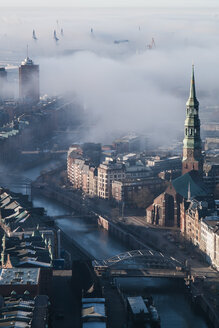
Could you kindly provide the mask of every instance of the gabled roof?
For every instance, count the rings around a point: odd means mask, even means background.
[[[191,171],[179,177],[172,181],[172,184],[177,193],[181,195],[183,198],[187,199],[188,197],[188,192],[189,186],[190,184],[190,188],[191,196],[192,198],[197,197],[204,197],[209,195],[209,191],[201,179],[199,173],[196,171]]]

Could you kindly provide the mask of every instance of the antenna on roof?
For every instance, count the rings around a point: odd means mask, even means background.
[[[28,44],[27,45],[27,59],[29,54]]]

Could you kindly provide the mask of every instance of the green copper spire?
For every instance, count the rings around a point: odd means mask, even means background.
[[[190,93],[189,98],[186,104],[187,106],[192,107],[198,107],[199,105],[199,103],[196,97],[195,81],[194,72],[194,65],[192,65],[192,73],[190,87]]]
[[[192,170],[196,170],[202,172],[203,161],[202,154],[202,143],[200,135],[200,130],[199,107],[199,103],[196,97],[195,83],[194,70],[194,64],[192,67],[192,72],[190,88],[190,93],[189,98],[186,104],[186,117],[184,129],[183,152],[182,173],[184,174]]]

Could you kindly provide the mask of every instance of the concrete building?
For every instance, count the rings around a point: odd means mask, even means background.
[[[200,248],[206,255],[206,260],[211,264],[218,270],[219,270],[219,216],[217,215],[215,216],[208,216],[202,219],[200,224],[201,228],[201,237]]]
[[[92,196],[97,195],[96,186],[96,180],[97,171],[94,169],[99,165],[101,154],[101,145],[93,143],[86,143],[81,146],[77,145],[74,145],[69,148],[67,160],[67,171],[68,179],[75,189],[79,189],[84,191]],[[91,178],[91,183],[89,182]]]
[[[153,175],[151,168],[145,165],[144,165],[142,161],[138,159],[128,159],[127,161],[123,161],[124,164],[125,176],[126,179],[142,179],[147,178]]]
[[[127,153],[135,151],[140,151],[141,141],[140,137],[139,137],[135,135],[128,135],[118,139],[117,139],[113,142],[113,146],[116,151],[117,154]]]
[[[75,189],[83,190],[84,192],[88,193],[89,191],[89,164],[83,158],[79,158],[79,155],[76,159],[72,154],[68,157],[67,171],[69,180]]]
[[[7,72],[4,67],[0,67],[0,100],[5,98],[5,94],[7,82]]]
[[[2,80],[5,81],[7,80],[7,72],[4,67],[0,67],[0,83],[2,83]]]
[[[89,172],[89,195],[92,197],[96,197],[98,193],[98,181],[97,168],[93,167],[90,167]]]
[[[112,195],[112,182],[116,180],[119,181],[123,180],[125,177],[125,173],[123,164],[120,164],[110,160],[99,165],[98,170],[98,197],[105,199],[110,199]]]
[[[153,172],[157,173],[168,170],[176,170],[181,169],[182,164],[181,160],[182,159],[178,156],[163,158],[157,156],[147,160],[147,164],[153,171]]]
[[[19,96],[22,101],[30,103],[38,103],[39,101],[40,94],[39,85],[39,65],[35,65],[32,60],[28,57],[21,63],[21,65],[19,68]]]
[[[154,177],[147,178],[142,178],[126,179],[122,181],[112,181],[112,198],[119,202],[125,202],[126,205],[135,206],[140,205],[141,200],[146,200],[150,201],[150,197],[157,194],[164,188],[165,184],[164,180]]]
[[[200,131],[199,108],[199,103],[196,97],[195,83],[194,72],[194,65],[192,71],[191,84],[190,89],[190,93],[189,98],[186,104],[186,113],[185,128],[185,132],[184,130],[185,135],[183,143],[183,152],[182,171],[182,175],[190,171],[195,170],[202,174],[203,167],[202,148],[202,143],[200,135]]]

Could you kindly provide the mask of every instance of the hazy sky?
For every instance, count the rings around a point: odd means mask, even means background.
[[[214,10],[213,5],[217,5],[216,1],[196,0],[157,0],[153,1],[133,0],[96,0],[54,1],[30,0],[27,4],[26,0],[0,0],[0,5],[31,5],[46,6],[50,4],[84,6],[83,9],[37,8],[6,8],[0,10],[0,65],[6,66],[11,83],[9,90],[14,89],[18,93],[17,69],[12,65],[19,65],[26,55],[26,45],[29,44],[29,55],[40,68],[40,79],[41,93],[50,95],[69,94],[80,103],[86,113],[88,130],[85,141],[110,142],[112,137],[135,131],[140,133],[153,134],[153,141],[156,137],[166,143],[179,136],[182,140],[185,115],[185,104],[188,98],[192,61],[195,65],[197,94],[200,105],[200,114],[204,113],[204,106],[215,106],[219,104],[219,67],[218,63],[219,51],[218,35],[219,27],[219,7]],[[85,5],[98,5],[101,1],[102,6],[129,4],[141,5],[146,4],[158,5],[169,4],[168,9],[152,8],[128,9],[112,8],[86,9]],[[196,9],[180,9],[180,5],[190,5]],[[32,39],[33,28],[36,32],[38,41]],[[59,41],[55,42],[53,35],[55,28]],[[157,46],[150,50],[152,37]],[[129,40],[129,42],[115,43],[115,40]],[[64,31],[64,36],[61,35],[61,27]],[[212,8],[205,9],[205,5]]]
[[[152,0],[154,1],[148,0],[61,0],[63,1],[57,0],[20,0],[19,2],[16,0],[1,0],[0,6],[13,6],[17,7],[24,6],[30,7],[31,6],[59,6],[64,7],[62,6],[81,7],[94,7],[98,6],[105,7],[111,7],[128,6],[135,7],[139,6],[148,7],[146,6],[153,7],[157,6],[164,7],[186,7],[184,6],[193,7],[207,7],[218,6],[218,0],[165,0]]]

